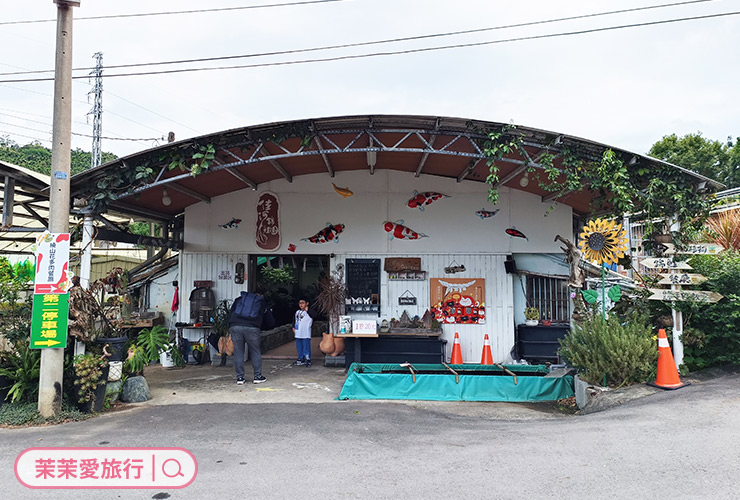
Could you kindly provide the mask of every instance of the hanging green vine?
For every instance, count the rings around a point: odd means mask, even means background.
[[[485,181],[489,186],[488,201],[494,204],[498,203],[499,195],[497,184],[500,180],[498,174],[500,170],[496,162],[515,151],[523,155],[522,151],[523,145],[523,141],[520,135],[513,133],[515,126],[511,125],[504,125],[497,130],[492,131],[488,133],[488,137],[483,144],[483,152],[487,159],[486,163],[489,169],[489,173]]]
[[[646,221],[646,238],[651,239],[654,234],[666,229],[669,220],[681,223],[682,232],[673,234],[674,240],[679,246],[687,236],[701,227],[709,212],[711,200],[707,194],[697,193],[693,178],[672,166],[655,163],[647,165],[635,158],[631,161],[626,161],[611,149],[604,149],[599,157],[593,151],[587,152],[579,144],[559,146],[560,165],[555,165],[555,155],[551,149],[556,147],[552,144],[539,156],[537,168],[531,164],[526,171],[536,174],[540,188],[559,197],[589,189],[595,193],[591,202],[592,213],[617,217],[629,214]],[[493,203],[498,202],[498,192],[495,186],[499,179],[496,162],[512,152],[521,149],[522,137],[510,135],[512,127],[503,127],[500,131],[489,132],[484,151],[490,174],[486,181],[490,185],[488,199]]]
[[[92,213],[101,214],[106,212],[110,203],[120,197],[131,193],[138,187],[143,186],[153,181],[155,176],[155,169],[164,164],[171,170],[178,168],[184,172],[189,171],[193,178],[209,170],[214,161],[216,149],[213,144],[200,145],[194,143],[188,147],[169,150],[155,159],[151,157],[144,159],[139,165],[131,166],[122,162],[117,168],[106,170],[105,175],[89,185],[81,191],[79,196],[87,199],[87,207]]]

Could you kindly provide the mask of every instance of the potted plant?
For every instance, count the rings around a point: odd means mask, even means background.
[[[539,322],[540,317],[540,313],[538,308],[532,307],[527,307],[525,310],[525,324],[529,326],[537,326]]]
[[[161,325],[157,325],[149,329],[142,329],[139,333],[136,339],[129,348],[128,355],[125,366],[129,372],[134,374],[143,373],[144,366],[154,361],[159,360],[162,353],[169,353],[175,366],[184,366],[184,360],[182,354],[176,346],[170,339],[167,330]]]
[[[319,292],[315,299],[316,305],[322,313],[326,315],[328,321],[324,338],[320,344],[320,348],[325,354],[335,356],[340,355],[344,350],[344,339],[334,337],[338,330],[339,317],[345,302],[346,288],[343,281],[337,273],[332,273],[321,278],[319,282]]]
[[[91,283],[89,288],[82,287],[77,279],[69,291],[69,333],[78,340],[85,343],[87,347],[99,352],[103,347],[93,348],[97,344],[103,346],[108,345],[111,354],[110,361],[121,361],[125,352],[125,345],[128,340],[125,329],[120,328],[121,316],[121,310],[129,296],[125,294],[125,288],[127,281],[126,275],[121,268],[114,268],[105,277]],[[123,293],[120,295],[114,295],[106,299],[106,293]]]
[[[213,315],[213,322],[211,332],[207,341],[213,348],[211,355],[221,355],[221,366],[225,366],[227,361],[227,356],[223,353],[219,353],[219,340],[229,336],[230,305],[228,300],[222,300],[217,305]],[[198,359],[194,348],[193,357],[199,362],[206,362],[202,358]],[[204,352],[198,354],[203,357]]]
[[[542,326],[551,326],[552,324],[549,308],[547,309],[546,309],[541,321]]]
[[[108,362],[106,356],[88,353],[75,356],[74,361],[74,369],[76,378],[74,383],[78,388],[78,406],[81,411],[87,413],[102,411],[105,398],[106,387],[108,375]]]

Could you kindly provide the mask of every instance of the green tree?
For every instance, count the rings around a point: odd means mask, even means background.
[[[725,184],[729,187],[736,187],[740,186],[740,137],[735,139],[734,144],[732,143],[731,138],[728,138],[728,147],[729,163],[725,180]]]
[[[731,138],[726,144],[716,140],[705,139],[700,132],[679,137],[675,134],[666,135],[652,146],[648,154],[654,157],[696,172],[732,187],[737,186],[740,179],[740,173],[733,172],[733,154],[736,168],[740,159],[740,147],[733,145]]]
[[[19,166],[48,175],[50,175],[51,169],[51,150],[47,148],[38,142],[34,142],[21,146],[7,138],[0,138],[0,159]],[[71,150],[71,172],[73,175],[84,171],[90,168],[91,158],[91,153],[78,148]],[[115,154],[103,152],[101,158],[103,163],[111,161],[117,158]]]

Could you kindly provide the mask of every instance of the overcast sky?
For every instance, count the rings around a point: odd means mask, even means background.
[[[459,117],[512,123],[579,136],[644,154],[664,134],[702,132],[706,138],[722,140],[740,135],[740,50],[740,15],[573,35],[413,53],[304,64],[103,79],[103,137],[146,139],[142,141],[103,140],[103,150],[123,156],[155,145],[155,140],[174,130],[177,140],[232,128],[286,120],[357,114],[406,114]],[[670,3],[666,0],[515,1],[469,0],[341,0],[312,4],[206,13],[90,20],[86,17],[286,3],[291,0],[172,0],[84,1],[74,12],[74,68],[90,68],[94,52],[102,52],[104,66],[253,54],[472,30]],[[291,61],[494,41],[740,11],[740,0],[714,0],[662,8],[521,27],[350,48],[172,66],[106,69],[105,74]],[[0,26],[0,73],[54,69],[56,23],[4,24],[13,21],[56,19],[57,8],[52,0],[4,1]],[[53,82],[0,83],[0,135],[23,145],[35,139],[50,147]],[[91,82],[85,79],[74,82],[73,133],[90,135],[93,127],[86,119]],[[91,138],[75,135],[72,146],[90,150]],[[54,76],[49,74],[1,75],[0,80]]]

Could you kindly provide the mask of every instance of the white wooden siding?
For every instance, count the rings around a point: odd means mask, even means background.
[[[381,259],[381,314],[379,319],[376,313],[352,313],[359,318],[377,320],[399,318],[405,309],[411,317],[417,315],[422,316],[430,306],[429,278],[485,278],[486,323],[482,325],[443,325],[443,338],[447,340],[446,357],[450,358],[455,332],[459,333],[464,363],[480,363],[485,333],[489,335],[494,362],[510,362],[509,353],[514,344],[513,280],[510,275],[505,273],[504,265],[505,255],[464,254],[453,254],[421,255],[421,269],[427,272],[426,279],[422,281],[388,280],[388,272],[382,271],[386,255],[376,254],[337,254],[332,260],[331,265],[332,269],[349,258],[370,258]],[[407,290],[417,298],[417,306],[398,306],[398,297]],[[454,260],[465,266],[466,271],[452,275],[444,273],[444,269]],[[393,254],[392,257],[420,257],[412,254]]]
[[[210,280],[214,282],[213,292],[217,303],[225,299],[233,299],[239,295],[241,291],[247,291],[247,278],[243,284],[235,284],[234,279],[235,266],[237,262],[243,262],[248,271],[248,253],[198,253],[182,252],[180,256],[180,280],[179,285],[181,297],[181,304],[178,315],[178,322],[190,322],[190,309],[189,296],[194,287],[193,282],[199,280]],[[219,280],[219,273],[228,270],[231,278],[227,280]]]

